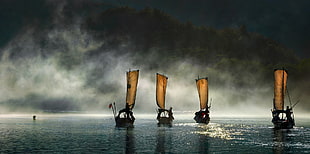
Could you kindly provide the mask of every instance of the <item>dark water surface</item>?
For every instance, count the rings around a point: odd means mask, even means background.
[[[194,123],[191,116],[179,118],[177,114],[172,127],[157,127],[155,117],[151,116],[140,115],[136,116],[135,127],[131,129],[115,128],[115,124],[112,116],[102,115],[76,115],[56,114],[54,115],[37,115],[37,120],[33,121],[31,115],[0,115],[0,153],[310,153],[310,119],[298,118],[296,120],[297,127],[290,130],[278,130],[276,131],[272,129],[271,118],[235,118],[211,117],[211,123],[207,125],[199,124]]]

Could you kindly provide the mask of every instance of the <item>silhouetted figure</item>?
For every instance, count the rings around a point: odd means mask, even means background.
[[[278,110],[274,110],[272,111],[273,117],[272,122],[276,122],[280,120],[279,113],[279,111]]]
[[[174,119],[172,109],[172,108],[171,106],[168,112],[168,116],[172,119]]]
[[[288,121],[289,122],[293,122],[293,119],[291,115],[292,114],[291,107],[290,109],[288,105],[286,111],[287,122]]]
[[[33,120],[36,120],[36,115],[33,115]]]

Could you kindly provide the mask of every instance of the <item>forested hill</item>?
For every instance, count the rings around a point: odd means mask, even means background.
[[[296,64],[299,60],[293,51],[278,43],[259,34],[247,32],[246,25],[242,25],[238,28],[215,29],[211,27],[201,26],[196,26],[189,22],[183,23],[163,12],[156,9],[147,8],[140,11],[126,7],[110,9],[99,14],[89,17],[84,25],[87,30],[94,33],[99,37],[109,38],[108,45],[117,46],[127,41],[131,42],[136,47],[134,51],[140,54],[148,54],[148,52],[155,48],[158,53],[169,59],[179,58],[177,59],[191,58],[199,61],[200,64],[205,65],[214,64],[225,58],[251,61],[253,60],[265,65],[278,66],[284,66],[288,64]]]
[[[284,45],[277,42],[260,34],[247,31],[246,25],[241,25],[235,28],[216,29],[212,27],[202,26],[195,26],[190,21],[183,23],[177,20],[173,17],[157,9],[146,8],[139,11],[135,9],[127,7],[109,9],[105,11],[88,17],[82,27],[92,33],[99,39],[109,40],[105,42],[105,48],[117,48],[121,44],[128,44],[130,41],[130,50],[124,52],[133,52],[143,57],[153,53],[155,51],[160,57],[160,63],[155,63],[159,61],[143,61],[145,58],[139,59],[141,63],[145,63],[149,62],[150,66],[164,67],[174,61],[190,59],[202,66],[211,66],[214,68],[224,70],[249,71],[254,73],[258,71],[263,74],[267,78],[271,78],[270,74],[274,68],[286,68],[291,72],[290,77],[296,79],[305,79],[309,77],[310,72],[309,59],[303,59],[297,56],[295,52]]]
[[[310,59],[305,59],[298,57],[294,50],[286,48],[286,46],[275,41],[260,34],[247,31],[246,25],[241,25],[235,28],[216,29],[212,27],[202,26],[195,26],[190,21],[183,23],[177,20],[173,17],[157,9],[146,8],[140,11],[126,7],[111,9],[89,17],[87,19],[83,26],[88,32],[92,33],[99,39],[106,39],[105,47],[110,48],[117,48],[122,44],[127,44],[128,51],[118,50],[120,53],[125,52],[132,52],[136,57],[137,63],[145,65],[154,70],[165,70],[169,73],[169,66],[179,61],[189,61],[210,77],[213,85],[218,85],[223,87],[230,85],[228,89],[232,90],[242,88],[246,90],[235,96],[242,97],[253,94],[247,90],[262,86],[271,88],[273,84],[273,69],[278,68],[286,68],[289,72],[289,87],[295,95],[294,99],[306,100],[310,87],[308,80],[310,77]],[[151,56],[153,58],[145,58]],[[263,94],[257,97],[263,96]]]

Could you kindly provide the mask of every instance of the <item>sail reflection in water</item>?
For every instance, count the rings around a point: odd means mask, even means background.
[[[133,130],[132,128],[127,128],[126,133],[126,138],[125,143],[126,141],[125,145],[126,143],[125,149],[125,153],[128,154],[126,153],[130,154],[135,153],[135,140]]]
[[[273,150],[274,154],[279,154],[288,153],[292,153],[289,151],[293,151],[290,148],[290,147],[287,143],[291,142],[290,141],[289,136],[288,136],[290,132],[290,130],[284,129],[283,130],[279,129],[274,129],[273,132],[273,136],[274,134],[273,139]]]
[[[209,153],[209,136],[203,135],[199,135],[198,138],[198,140],[196,140],[200,143],[198,143],[199,147],[199,152],[204,153]]]
[[[163,153],[170,152],[171,148],[171,134],[167,133],[166,132],[166,128],[164,127],[159,127],[158,131],[157,129],[156,144],[156,153]],[[165,140],[168,139],[168,141]]]

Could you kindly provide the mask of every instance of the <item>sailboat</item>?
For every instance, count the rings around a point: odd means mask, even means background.
[[[287,106],[285,110],[284,107],[284,99],[287,92],[287,81],[288,75],[287,70],[283,69],[275,69],[274,72],[274,92],[273,107],[274,107],[272,111],[272,123],[274,124],[274,128],[277,129],[288,129],[293,128],[294,125],[295,127],[294,117],[292,109],[292,105],[291,107]]]
[[[199,96],[200,104],[200,111],[196,112],[195,115],[194,120],[198,123],[203,123],[208,124],[210,120],[209,113],[208,101],[208,78],[199,78],[199,76],[197,80],[196,78],[196,83]]]
[[[137,86],[138,84],[139,70],[130,71],[130,69],[127,73],[127,88],[126,99],[125,108],[119,111],[118,115],[116,117],[116,110],[115,103],[113,103],[113,105],[110,104],[111,108],[112,106],[114,116],[115,117],[116,127],[133,127],[134,121],[135,121],[135,117],[133,115],[132,109],[134,108],[136,96]]]
[[[157,73],[156,76],[156,98],[157,106],[159,107],[158,112],[157,118],[158,122],[158,125],[169,125],[171,126],[173,119],[174,119],[172,111],[172,107],[171,106],[169,110],[167,109],[165,109],[165,99],[167,83],[168,77],[165,76],[161,74]]]

